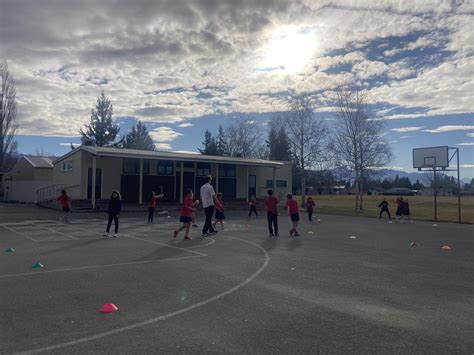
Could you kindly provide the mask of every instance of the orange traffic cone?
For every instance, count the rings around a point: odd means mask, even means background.
[[[100,310],[100,312],[105,313],[112,313],[118,311],[118,307],[112,303],[106,303]]]

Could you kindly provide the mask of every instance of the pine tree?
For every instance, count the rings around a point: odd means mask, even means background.
[[[96,108],[92,109],[90,123],[85,126],[85,130],[81,128],[80,131],[82,144],[92,146],[117,146],[122,142],[115,142],[116,139],[120,130],[119,126],[113,123],[113,107],[109,98],[107,98],[103,91],[98,99],[97,98]]]
[[[216,141],[214,137],[212,137],[212,133],[208,130],[206,129],[204,136],[204,140],[202,143],[204,147],[204,149],[198,149],[201,154],[210,155],[218,155]]]
[[[219,125],[218,134],[216,139],[216,143],[217,155],[220,156],[227,156],[228,154],[228,146],[225,135],[225,132],[221,125]]]
[[[155,146],[151,137],[145,125],[143,125],[140,120],[137,125],[132,127],[132,131],[127,134],[124,140],[123,147],[127,149],[146,150],[153,151],[155,150]]]
[[[277,128],[276,124],[271,124],[268,134],[268,138],[266,142],[268,149],[269,155],[268,159],[272,160],[287,161],[291,161],[291,149],[286,131],[283,127]]]

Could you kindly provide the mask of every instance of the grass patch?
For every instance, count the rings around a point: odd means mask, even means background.
[[[372,196],[364,195],[364,210],[360,212],[355,212],[355,196],[351,195],[314,195],[312,196],[316,203],[316,213],[358,216],[371,217],[378,217],[379,213],[378,205],[382,200],[383,196]],[[403,198],[408,200],[412,219],[417,220],[425,220],[430,221],[434,220],[434,200],[433,196],[409,196]],[[457,197],[450,197],[442,196],[438,198],[438,221],[458,222],[458,201]],[[462,222],[467,223],[474,223],[474,196],[461,197],[461,210]],[[392,218],[395,218],[396,206],[394,202],[397,196],[386,196]],[[301,201],[301,196],[295,196],[296,200]]]

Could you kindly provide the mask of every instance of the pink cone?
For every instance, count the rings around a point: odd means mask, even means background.
[[[106,303],[100,310],[100,312],[105,313],[112,313],[118,311],[118,307],[112,303]]]

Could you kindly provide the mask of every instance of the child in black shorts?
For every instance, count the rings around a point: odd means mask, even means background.
[[[285,207],[287,208],[288,212],[288,213],[293,224],[293,228],[290,231],[290,237],[294,237],[292,236],[298,237],[299,233],[297,232],[297,228],[299,221],[299,209],[298,204],[294,199],[293,201],[292,196],[291,194],[287,194],[287,199]]]

